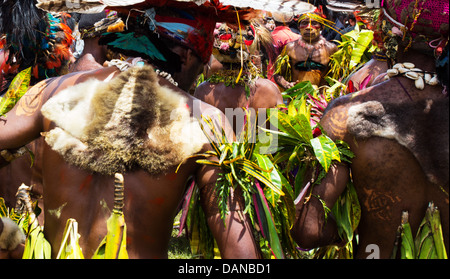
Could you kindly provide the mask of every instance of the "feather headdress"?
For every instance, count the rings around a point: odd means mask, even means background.
[[[69,26],[72,22],[70,14],[51,14],[36,8],[36,0],[0,0],[0,33],[4,34],[4,39],[3,48],[7,54],[7,61],[0,66],[0,70],[6,73],[12,68],[17,69],[17,72],[11,72],[5,77],[7,81],[21,80],[13,78],[16,73],[23,73],[25,69],[31,68],[31,71],[25,71],[29,74],[30,86],[43,79],[60,75],[66,67],[71,56],[69,48],[73,41],[72,30]],[[19,86],[11,83],[10,88],[16,88]],[[3,91],[7,89],[6,85],[2,90]]]

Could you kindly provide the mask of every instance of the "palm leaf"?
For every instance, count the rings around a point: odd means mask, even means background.
[[[63,235],[63,240],[56,258],[59,259],[83,259],[84,257],[78,242],[79,238],[78,231],[78,224],[75,219],[68,219],[66,225]],[[37,246],[36,251],[40,250]]]
[[[262,189],[258,181],[255,181],[255,184],[257,191],[254,195],[254,199],[256,206],[258,218],[261,224],[261,228],[264,228],[265,232],[264,231],[263,235],[269,242],[270,248],[275,257],[275,258],[282,259],[284,258],[284,254],[276,228],[273,218],[270,212],[269,206],[266,200]]]
[[[271,181],[273,185],[277,187],[279,191],[282,191],[282,183],[280,175],[269,158],[265,156],[258,154],[254,154],[259,166],[265,170],[266,170],[266,172],[262,172],[262,176],[263,174],[267,179]],[[264,189],[264,193],[266,198],[271,204],[271,205],[275,207],[280,198],[280,195],[273,190],[273,189],[269,187],[265,187]]]
[[[238,161],[240,162],[235,162],[242,167],[242,170],[259,181],[263,183],[267,186],[277,194],[283,196],[284,194],[281,190],[270,181],[270,179],[266,178],[259,169],[261,169],[255,163],[248,161],[243,161],[245,162]]]

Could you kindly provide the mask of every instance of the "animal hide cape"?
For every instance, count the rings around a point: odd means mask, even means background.
[[[191,117],[187,104],[187,98],[167,87],[160,86],[153,68],[148,66],[130,68],[109,82],[100,81],[93,79],[66,89],[48,101],[42,108],[43,115],[56,124],[56,128],[45,134],[45,141],[69,163],[84,169],[108,175],[112,175],[117,172],[122,172],[143,169],[154,175],[162,174],[171,167],[175,166],[191,155],[197,153],[207,141],[196,119]]]
[[[404,146],[411,151],[418,161],[430,181],[438,185],[443,185],[448,184],[449,180],[449,100],[446,98],[442,100],[424,100],[413,103],[391,104],[383,104],[377,101],[371,101],[353,106],[349,109],[348,114],[347,127],[350,133],[354,135],[359,139],[363,139],[375,136],[396,140],[400,144]]]

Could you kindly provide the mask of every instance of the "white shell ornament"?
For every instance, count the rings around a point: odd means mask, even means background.
[[[408,78],[415,80],[419,79],[420,78],[418,73],[409,71],[410,72],[406,72],[405,76]]]
[[[437,75],[434,75],[428,83],[428,84],[434,86],[432,85],[436,85],[440,82],[439,81],[437,77]]]
[[[389,77],[392,77],[398,75],[398,73],[399,73],[397,69],[388,69],[390,70],[386,70],[388,71],[386,72]]]
[[[422,78],[420,77],[418,77],[415,81],[415,87],[418,89],[423,90],[424,88],[424,82]]]
[[[413,63],[408,62],[404,62],[403,64],[403,68],[404,67],[408,69],[412,69],[416,67],[415,66]]]

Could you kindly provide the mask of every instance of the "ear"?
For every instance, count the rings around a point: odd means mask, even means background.
[[[186,55],[185,53],[186,57],[186,62],[189,63],[198,63],[198,58],[197,54],[191,49],[187,48],[185,50],[184,48]]]
[[[192,54],[190,49],[179,46],[176,46],[171,50],[175,53],[180,56],[180,62],[183,64],[187,63],[189,60],[189,56]]]

